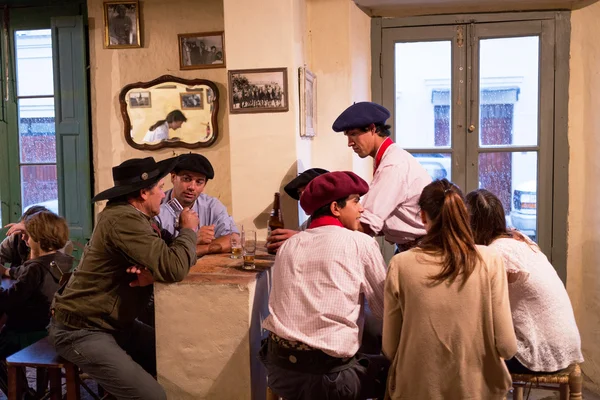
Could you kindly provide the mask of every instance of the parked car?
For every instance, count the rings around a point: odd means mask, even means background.
[[[535,240],[537,225],[537,180],[531,180],[516,186],[513,191],[512,204],[512,209],[510,215],[512,224],[515,228],[531,237]]]
[[[426,170],[429,174],[431,176],[432,180],[443,179],[445,178],[449,180],[451,179],[451,157],[446,157],[439,153],[419,153],[413,155]]]

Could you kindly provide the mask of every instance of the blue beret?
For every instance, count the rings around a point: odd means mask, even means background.
[[[379,124],[383,125],[390,117],[390,112],[384,107],[378,104],[371,102],[358,102],[360,103],[355,103],[342,112],[332,125],[332,129],[336,132],[344,132],[353,129],[366,127],[372,124]]]

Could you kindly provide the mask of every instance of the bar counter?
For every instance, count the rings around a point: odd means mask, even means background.
[[[274,261],[274,256],[268,255],[263,246],[257,250],[255,270],[242,270],[243,259],[230,259],[229,254],[211,255],[201,257],[183,281],[176,284],[155,284],[154,291],[155,295],[157,367],[158,379],[166,391],[168,399],[186,400],[191,399],[264,399],[266,390],[266,372],[256,357],[264,334],[261,328],[262,321],[268,314],[268,299],[270,288],[270,269]]]

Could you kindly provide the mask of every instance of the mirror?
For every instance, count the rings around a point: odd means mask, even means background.
[[[217,87],[213,82],[201,79],[190,80],[166,75],[149,82],[140,82],[127,85],[121,91],[119,97],[122,116],[124,120],[124,131],[126,140],[132,147],[143,150],[153,150],[168,147],[180,147],[189,148],[208,147],[216,141],[218,134],[217,118],[219,99]]]

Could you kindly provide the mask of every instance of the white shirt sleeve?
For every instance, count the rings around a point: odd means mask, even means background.
[[[364,208],[360,221],[368,225],[377,236],[382,232],[385,222],[388,218],[407,198],[407,189],[406,172],[396,165],[382,166],[376,174],[370,186],[368,193],[364,195],[361,202]]]

